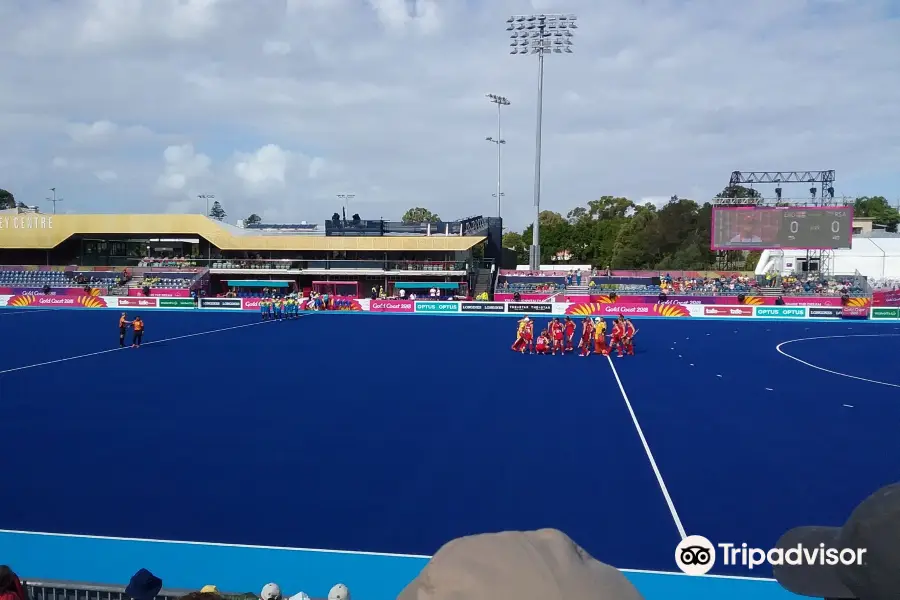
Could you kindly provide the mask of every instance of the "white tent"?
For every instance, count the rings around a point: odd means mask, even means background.
[[[850,275],[857,272],[873,280],[900,278],[900,237],[875,237],[853,236],[852,249],[839,249],[826,252],[829,273],[835,275]],[[786,275],[799,271],[797,261],[806,260],[807,252],[803,250],[764,250],[756,269],[756,275],[762,275],[772,271]]]

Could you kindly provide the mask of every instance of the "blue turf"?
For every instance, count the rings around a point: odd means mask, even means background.
[[[598,558],[621,567],[672,571],[677,531],[608,364],[601,358],[519,356],[508,351],[515,322],[509,319],[308,316],[294,322],[262,324],[6,373],[15,367],[105,350],[117,344],[116,312],[84,310],[0,315],[0,336],[18,343],[0,345],[0,400],[7,421],[7,447],[28,448],[7,458],[20,492],[0,497],[0,528],[115,536],[428,554],[458,535],[494,530],[558,526]],[[900,416],[900,390],[821,373],[774,352],[780,341],[817,335],[895,333],[893,326],[803,323],[672,320],[641,321],[639,356],[614,362],[688,534],[767,547],[790,525],[840,523],[860,499],[882,484],[900,479],[900,452],[894,438]],[[797,357],[814,363],[821,358],[854,374],[869,372],[871,349],[895,355],[900,338],[848,338],[832,347],[803,341],[789,346]],[[258,315],[239,313],[154,312],[146,315],[148,341],[255,323]],[[841,351],[843,362],[817,354]]]
[[[774,347],[783,341],[802,337],[897,333],[894,325],[800,322],[741,323],[730,321],[671,321],[646,323],[640,341],[647,351],[636,361],[617,361],[617,366],[688,533],[702,535],[716,542],[748,543],[752,547],[771,548],[783,532],[796,525],[840,525],[858,503],[877,488],[900,479],[900,445],[895,437],[900,419],[900,389],[861,382],[811,369],[776,353]],[[831,365],[849,374],[885,372],[885,365],[893,361],[900,343],[899,337],[860,337],[790,344],[795,356],[813,364]],[[747,570],[717,567],[716,572],[748,575]],[[770,576],[768,569],[757,569],[754,575]]]

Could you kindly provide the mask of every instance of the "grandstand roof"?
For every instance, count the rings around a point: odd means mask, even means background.
[[[165,237],[192,235],[202,237],[221,250],[246,251],[261,250],[310,251],[466,251],[484,240],[485,236],[367,236],[320,236],[303,233],[290,234],[283,231],[269,231],[236,227],[196,214],[49,215],[8,211],[13,214],[0,214],[0,249],[26,249],[49,250],[75,235],[121,235]]]

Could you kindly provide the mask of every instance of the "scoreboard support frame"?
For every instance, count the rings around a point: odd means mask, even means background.
[[[845,205],[846,199],[835,200],[834,184],[836,179],[835,170],[804,171],[793,170],[791,171],[733,171],[730,176],[729,183],[724,193],[713,199],[712,206],[727,206],[736,207],[747,206],[762,207],[766,206],[785,207],[821,207]],[[817,272],[830,276],[833,264],[833,250],[807,249],[805,258],[801,259],[808,268],[814,264],[817,268],[813,271],[808,270],[803,272]],[[721,270],[733,270],[736,265],[734,250],[718,250],[716,254],[717,267]],[[805,198],[784,197],[781,184],[809,184],[809,196]],[[765,195],[756,189],[757,185],[774,186],[774,197]],[[753,192],[749,195],[744,192],[747,187]]]

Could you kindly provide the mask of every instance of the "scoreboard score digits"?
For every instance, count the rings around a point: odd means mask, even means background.
[[[759,208],[713,207],[712,250],[810,249],[831,249],[850,248],[852,240],[853,207]]]

